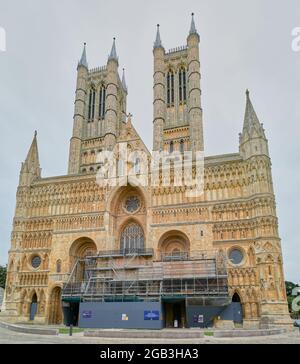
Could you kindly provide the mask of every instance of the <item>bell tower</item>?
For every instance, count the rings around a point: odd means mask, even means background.
[[[153,49],[154,59],[154,113],[153,124],[154,132],[153,151],[165,150],[174,151],[176,150],[183,152],[189,150],[195,152],[204,150],[201,100],[199,48],[200,38],[195,26],[194,17],[192,13],[191,25],[186,45],[172,49],[166,52],[161,41],[160,30],[158,24],[156,38]]]
[[[120,133],[121,127],[126,121],[126,101],[128,92],[124,72],[121,80],[118,69],[119,63],[116,48],[116,42],[114,37],[112,47],[105,66],[89,69],[87,60],[86,49],[86,45],[84,45],[82,56],[78,64],[77,71],[77,81],[74,114],[73,134],[70,143],[69,163],[68,174],[75,174],[96,173],[99,166],[97,163],[97,153],[103,150],[112,150]]]

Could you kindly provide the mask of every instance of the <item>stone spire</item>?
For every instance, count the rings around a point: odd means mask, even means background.
[[[116,48],[115,39],[117,38],[113,38],[113,43],[112,48],[110,54],[108,58],[108,60],[114,60],[118,62],[118,58],[116,50]]]
[[[265,155],[269,157],[268,142],[265,135],[265,131],[263,126],[260,122],[255,111],[252,103],[250,98],[250,94],[249,90],[246,90],[246,106],[244,119],[243,130],[240,134],[240,138],[239,142],[240,146],[239,150],[241,155],[246,159],[256,155]]]
[[[87,68],[88,70],[88,66],[86,52],[86,43],[84,43],[84,46],[82,55],[80,60],[78,64],[78,66],[82,66]]]
[[[198,35],[198,33],[196,29],[194,18],[194,13],[192,13],[191,16],[192,16],[190,29],[189,34],[189,35],[196,34]]]
[[[122,81],[122,85],[125,92],[128,93],[128,90],[125,77],[125,70],[123,67]]]
[[[158,24],[157,23],[157,28],[156,39],[154,43],[154,48],[163,48],[160,35],[160,31],[159,29],[160,25]]]
[[[255,111],[252,103],[250,97],[250,93],[248,89],[246,91],[246,106],[244,120],[243,130],[246,131],[250,131],[251,126],[252,127],[256,127],[259,129],[261,126],[259,120]]]
[[[35,131],[33,140],[32,142],[25,161],[22,165],[20,175],[19,185],[25,186],[25,185],[29,186],[32,181],[37,178],[41,178],[41,171],[39,162],[39,158],[37,140],[37,131]]]

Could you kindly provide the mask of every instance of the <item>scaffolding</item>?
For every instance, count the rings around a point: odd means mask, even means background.
[[[62,295],[63,300],[77,299],[81,301],[99,301],[106,302],[121,301],[160,301],[176,299],[214,299],[225,300],[229,298],[227,267],[225,255],[221,252],[215,251],[204,251],[192,252],[191,256],[186,253],[162,254],[158,260],[154,260],[154,253],[152,249],[138,249],[128,250],[118,250],[104,251],[97,253],[89,254],[84,258],[77,260],[68,280],[63,288]]]

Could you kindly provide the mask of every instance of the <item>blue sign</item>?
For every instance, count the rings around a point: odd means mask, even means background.
[[[92,311],[83,311],[82,313],[82,317],[85,318],[91,318],[92,316]]]
[[[160,315],[159,311],[155,311],[157,310],[153,311],[144,311],[144,320],[159,320],[160,316]]]

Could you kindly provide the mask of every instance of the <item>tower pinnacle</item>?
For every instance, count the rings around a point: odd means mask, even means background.
[[[113,39],[113,43],[112,48],[110,54],[108,58],[110,60],[114,60],[118,62],[118,58],[116,50],[116,44],[115,42],[116,38],[114,37]]]
[[[126,93],[128,92],[128,90],[125,77],[125,69],[123,68],[122,80],[122,84],[123,88]]]
[[[22,165],[20,173],[19,185],[22,186],[29,186],[33,180],[41,177],[41,171],[39,161],[39,157],[37,141],[37,131],[35,131],[33,139],[25,160],[26,161],[22,163]]]
[[[256,155],[265,155],[269,157],[268,144],[263,126],[260,122],[255,111],[252,103],[250,97],[250,93],[248,89],[246,91],[246,106],[244,119],[243,130],[240,136],[240,154],[246,159]]]
[[[83,66],[87,68],[88,70],[88,66],[86,52],[86,43],[84,43],[84,46],[82,55],[80,60],[78,64],[78,66]]]
[[[246,91],[246,107],[245,111],[244,124],[243,129],[245,130],[249,130],[251,127],[256,126],[258,129],[261,126],[259,120],[255,111],[252,103],[250,97],[250,93],[248,89]]]
[[[192,17],[190,29],[189,35],[196,34],[198,34],[196,28],[194,18],[194,13],[191,14]]]
[[[160,25],[158,24],[157,23],[157,28],[156,39],[154,43],[154,48],[158,48],[163,47],[162,44],[160,35],[160,31],[159,29]]]

